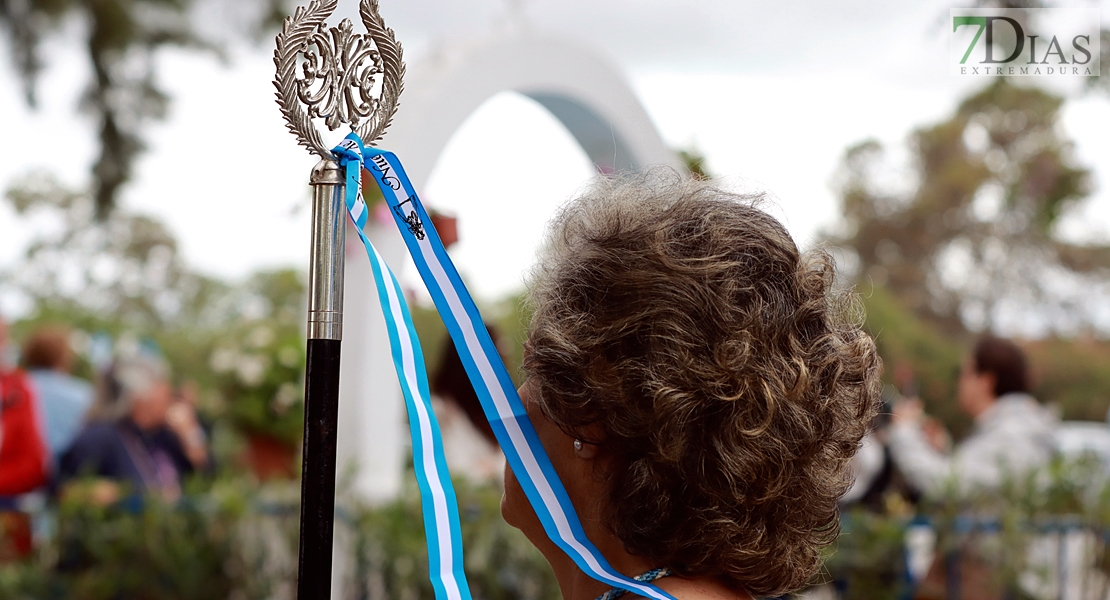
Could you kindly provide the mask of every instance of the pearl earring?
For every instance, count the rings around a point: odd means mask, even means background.
[[[575,439],[573,443],[575,451],[581,451],[583,447],[582,441]]]

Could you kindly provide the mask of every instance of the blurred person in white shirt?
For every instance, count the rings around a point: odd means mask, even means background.
[[[920,399],[905,400],[894,407],[894,422],[889,432],[891,454],[897,465],[912,485],[924,494],[936,494],[953,482],[963,492],[985,489],[997,489],[1007,477],[1019,477],[1048,463],[1054,455],[1054,433],[1058,423],[1058,417],[1029,394],[1029,374],[1025,353],[1013,341],[986,335],[978,340],[969,356],[963,362],[958,383],[958,400],[961,408],[976,421],[972,433],[948,454],[938,450],[923,426],[925,420]]]

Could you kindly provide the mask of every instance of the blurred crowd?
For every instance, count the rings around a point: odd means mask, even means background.
[[[61,327],[43,327],[29,332],[18,347],[10,341],[5,324],[0,320],[0,526],[6,540],[0,559],[31,552],[34,508],[61,498],[104,507],[133,496],[156,495],[172,502],[180,497],[185,476],[213,471],[209,425],[197,414],[197,388],[171,373],[170,366],[152,344],[122,344],[79,371],[92,374],[88,381],[75,375],[73,333]],[[1020,346],[1010,340],[985,335],[969,348],[956,378],[956,402],[974,426],[957,444],[938,419],[926,413],[917,393],[913,369],[895,364],[885,397],[886,409],[879,415],[853,462],[853,484],[841,502],[846,512],[857,509],[885,514],[914,514],[921,500],[954,492],[965,494],[989,491],[1039,469],[1069,451],[1062,441],[1068,426],[1053,409],[1030,395],[1030,365]],[[451,473],[474,482],[501,483],[505,462],[453,343],[445,342],[429,383]],[[929,561],[916,576],[926,587],[931,579],[944,583],[943,561]],[[500,334],[490,326],[491,337],[498,343]],[[1110,449],[1110,428],[1103,427],[1105,437]]]
[[[14,541],[16,557],[31,552],[32,515],[47,502],[68,499],[101,506],[153,494],[172,502],[181,497],[184,478],[214,471],[210,448],[211,424],[197,414],[197,387],[179,373],[177,386],[168,363],[152,343],[117,344],[114,350],[91,352],[80,370],[91,374],[90,381],[75,375],[74,333],[63,327],[42,327],[29,332],[18,346],[11,341],[6,324],[0,319],[0,395],[3,399],[0,427],[0,538]],[[453,343],[445,342],[431,377],[432,402],[440,427],[451,473],[477,483],[501,483],[505,461]],[[499,344],[499,332],[490,326],[491,337]]]
[[[180,496],[184,476],[212,469],[208,445],[208,434],[196,412],[196,392],[187,384],[173,387],[169,366],[153,346],[117,349],[103,365],[94,366],[94,382],[86,381],[73,375],[75,357],[68,329],[49,327],[33,330],[18,349],[11,346],[6,323],[0,320],[0,509],[3,528],[17,555],[31,551],[31,521],[26,508],[60,497],[84,495],[88,502],[106,505],[131,495],[157,494],[171,501]]]
[[[75,482],[94,482],[83,488],[95,502],[108,503],[128,494],[157,493],[170,500],[179,496],[184,475],[213,468],[207,443],[210,432],[196,412],[196,389],[187,382],[173,387],[169,366],[156,349],[140,345],[127,351],[119,349],[102,364],[93,366],[94,382],[75,377],[70,331],[50,326],[31,332],[18,349],[11,346],[6,325],[0,319],[0,395],[3,409],[0,430],[0,510],[14,510],[27,494],[55,497],[73,492]],[[854,483],[842,503],[881,510],[893,493],[911,504],[954,483],[967,491],[998,486],[1005,476],[1017,475],[1046,464],[1057,452],[1059,422],[1054,412],[1029,395],[1029,368],[1023,351],[1012,341],[989,336],[979,339],[969,352],[958,375],[958,404],[974,421],[973,432],[957,445],[938,420],[926,414],[915,392],[912,372],[898,366],[886,397],[887,409],[879,416],[854,462]],[[505,463],[453,344],[445,343],[430,384],[452,472],[477,481],[499,480]],[[491,337],[498,340],[498,332],[490,327]]]

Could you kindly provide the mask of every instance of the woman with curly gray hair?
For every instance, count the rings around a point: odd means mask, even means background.
[[[837,500],[849,486],[848,465],[877,408],[879,361],[872,340],[860,330],[858,306],[850,294],[832,291],[833,263],[822,250],[801,254],[781,223],[755,207],[759,199],[737,195],[662,170],[643,175],[599,180],[588,193],[565,206],[552,223],[531,284],[530,299],[534,313],[525,352],[522,400],[591,540],[619,572],[651,580],[679,600],[776,595],[799,588],[818,570],[819,551],[838,534]],[[534,542],[552,565],[565,600],[584,600],[620,594],[587,576],[548,539],[517,482],[507,470],[502,515]]]

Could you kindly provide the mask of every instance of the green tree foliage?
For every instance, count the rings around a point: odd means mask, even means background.
[[[218,52],[214,44],[199,37],[191,20],[195,0],[0,0],[0,28],[5,29],[11,45],[11,59],[21,80],[26,101],[33,108],[36,104],[36,80],[47,65],[41,54],[42,42],[49,37],[61,35],[62,25],[69,19],[76,19],[86,25],[87,35],[81,41],[93,71],[79,107],[94,120],[99,152],[92,169],[95,216],[98,221],[105,220],[115,206],[120,189],[132,177],[135,160],[144,147],[143,130],[150,122],[164,117],[169,99],[158,83],[156,54],[161,48],[173,47]],[[262,7],[257,25],[259,31],[279,22],[282,2],[278,0],[251,0]]]
[[[1033,394],[1058,406],[1064,419],[1104,419],[1110,402],[1110,350],[1093,335],[1098,292],[1110,279],[1110,246],[1072,244],[1057,238],[1055,224],[1087,196],[1089,173],[1071,157],[1071,143],[1060,134],[1058,115],[1063,99],[1000,79],[964,100],[949,120],[915,130],[910,138],[908,168],[899,169],[879,142],[865,141],[848,149],[836,181],[842,199],[846,226],[835,242],[848,250],[867,309],[867,329],[876,339],[889,383],[900,368],[912,371],[927,411],[941,419],[957,437],[971,426],[955,401],[958,367],[976,330],[992,330],[1008,312],[1038,323],[1055,337],[1023,343],[1034,371]],[[1082,333],[1079,339],[1060,337]]]
[[[115,203],[120,187],[131,178],[134,162],[143,145],[142,128],[147,121],[164,117],[168,98],[156,82],[155,51],[166,46],[200,47],[204,45],[191,29],[186,13],[192,0],[1,0],[0,21],[8,30],[12,45],[12,58],[21,77],[27,102],[33,107],[36,102],[35,82],[44,65],[39,48],[44,37],[58,31],[60,22],[70,15],[78,16],[88,24],[88,36],[83,40],[93,73],[80,107],[94,119],[100,154],[93,165],[95,213],[98,220],[106,219]]]
[[[1069,141],[1061,135],[1058,120],[1062,99],[1040,89],[1018,86],[1001,77],[962,102],[949,120],[915,130],[910,141],[911,165],[907,171],[895,167],[880,143],[868,140],[848,148],[836,180],[844,209],[845,229],[835,242],[851,251],[858,263],[858,275],[886,288],[905,308],[951,335],[995,327],[1000,314],[1017,306],[1036,309],[1046,329],[1068,331],[1090,324],[1092,303],[1080,293],[1087,284],[1105,282],[1110,273],[1110,247],[1069,243],[1055,236],[1055,224],[1089,194],[1089,170],[1076,164]]]
[[[1024,344],[1032,366],[1034,393],[1037,397],[1055,404],[1060,408],[1062,416],[1067,419],[1102,421],[1107,418],[1110,407],[1110,342],[1085,336],[1078,339],[1051,338],[1033,341]]]
[[[64,187],[48,175],[32,175],[15,184],[6,196],[21,217],[35,217],[50,223],[28,246],[24,258],[9,271],[1,273],[0,284],[19,293],[40,311],[91,315],[141,329],[153,329],[178,321],[201,322],[225,319],[230,315],[209,314],[219,306],[216,297],[230,292],[226,286],[190,271],[179,256],[176,238],[159,220],[151,216],[117,211],[95,226],[95,200],[87,194]]]
[[[239,299],[259,303],[256,307],[211,337],[210,351],[193,359],[207,358],[207,364],[200,367],[202,372],[213,377],[212,384],[223,402],[221,407],[240,431],[264,435],[294,445],[302,436],[304,419],[303,376],[305,365],[305,341],[303,331],[305,286],[299,273],[291,269],[257,272],[240,289]],[[187,345],[182,348],[207,349]]]

